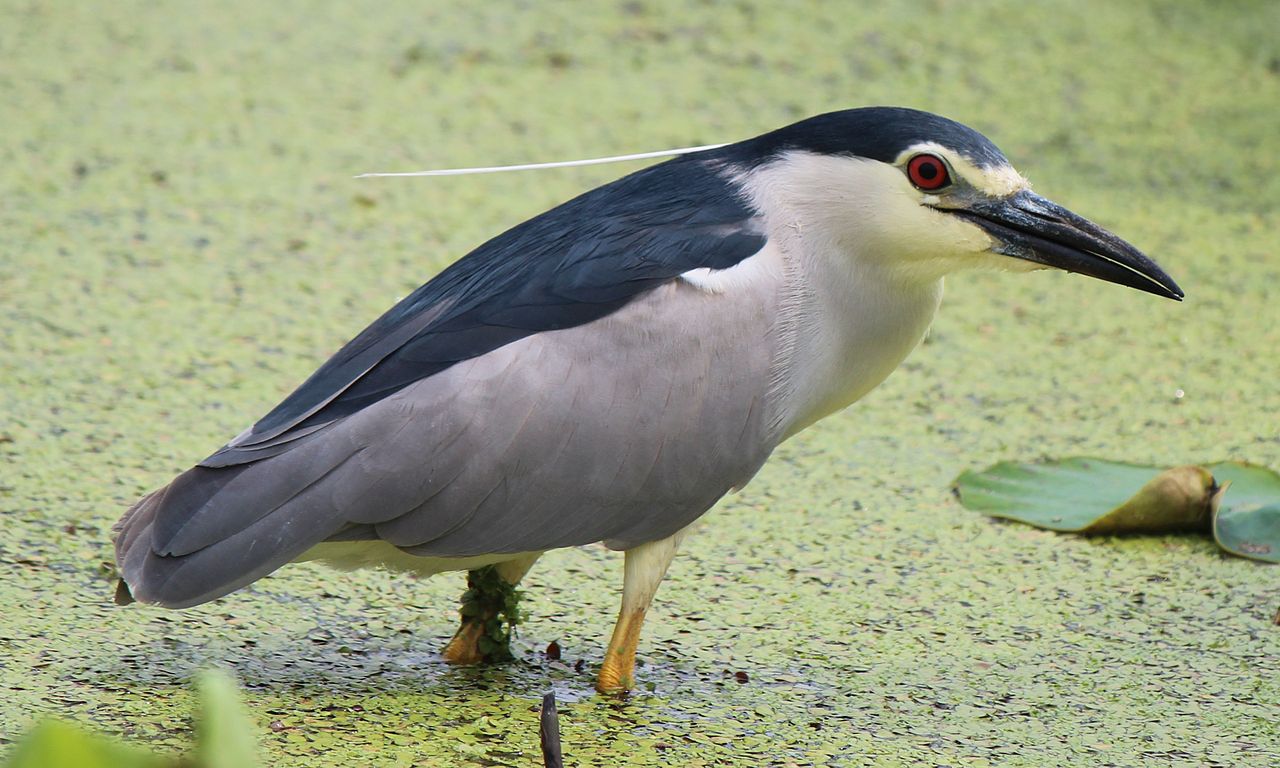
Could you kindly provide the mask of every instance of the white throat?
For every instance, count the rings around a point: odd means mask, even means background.
[[[883,186],[858,181],[866,160],[794,155],[735,176],[760,211],[768,212],[764,222],[771,250],[783,273],[778,340],[769,397],[778,441],[786,439],[818,420],[853,403],[883,381],[925,336],[942,296],[942,277],[897,269],[890,258],[875,249],[884,247],[881,232],[858,232],[866,214],[884,209]]]

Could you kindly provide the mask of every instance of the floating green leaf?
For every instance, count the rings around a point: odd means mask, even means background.
[[[1280,476],[1266,468],[1234,462],[1220,463],[1207,467],[1185,466],[1162,471],[1158,468],[1082,457],[1038,464],[1002,462],[980,472],[964,472],[954,486],[962,505],[992,516],[1019,521],[1050,530],[1088,535],[1190,531],[1212,532],[1221,547],[1234,554],[1270,562],[1280,562]]]
[[[1272,563],[1280,563],[1280,475],[1266,467],[1237,463],[1224,463],[1209,467],[1215,478],[1229,489],[1228,497],[1213,520],[1213,534],[1218,544],[1225,550],[1237,555]]]
[[[1002,462],[980,472],[965,472],[956,481],[957,492],[964,506],[993,516],[1020,521],[1051,530],[1091,534],[1133,532],[1161,532],[1171,530],[1208,529],[1208,518],[1204,513],[1213,480],[1207,471],[1191,467],[1178,468],[1162,474],[1158,468],[1079,457],[1041,464]]]

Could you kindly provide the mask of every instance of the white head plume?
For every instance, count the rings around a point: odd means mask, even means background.
[[[587,159],[499,166],[431,170],[411,172],[376,172],[359,174],[353,178],[389,177],[446,176],[478,174],[566,167],[584,166],[689,154],[725,146],[725,143],[699,146]]]

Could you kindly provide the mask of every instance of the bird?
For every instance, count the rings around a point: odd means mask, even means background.
[[[674,157],[599,186],[512,227],[472,250],[386,311],[252,426],[129,509],[112,529],[123,598],[180,609],[215,600],[296,561],[318,560],[341,568],[375,567],[421,575],[487,569],[513,589],[542,553],[597,542],[625,554],[621,607],[596,678],[599,692],[630,691],[642,624],[673,557],[693,526],[721,497],[746,485],[781,442],[856,401],[884,380],[923,339],[939,307],[945,276],[965,269],[1066,270],[1178,301],[1184,292],[1155,262],[1108,230],[1035,193],[996,145],[972,128],[936,114],[900,107],[863,107],[820,114],[742,141]],[[466,616],[443,655],[454,662],[477,662],[483,629]]]

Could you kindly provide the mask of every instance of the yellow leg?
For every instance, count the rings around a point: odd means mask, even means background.
[[[449,663],[461,665],[472,665],[485,661],[487,655],[481,650],[480,641],[485,635],[487,623],[498,614],[495,608],[479,615],[464,617],[456,633],[442,652],[443,658]],[[499,563],[494,566],[500,579],[510,585],[515,587],[542,553],[535,553]]]
[[[479,648],[479,641],[485,630],[484,622],[464,619],[453,637],[443,650],[442,655],[447,662],[458,665],[473,665],[482,662],[484,657]]]
[[[634,667],[637,647],[646,611],[642,609],[632,612],[621,612],[615,625],[597,681],[596,688],[600,693],[620,693],[630,691],[634,686]]]
[[[689,529],[685,528],[664,540],[646,543],[625,552],[624,577],[622,606],[595,686],[599,692],[608,694],[625,693],[634,687],[634,669],[637,646],[646,612],[679,546]]]

